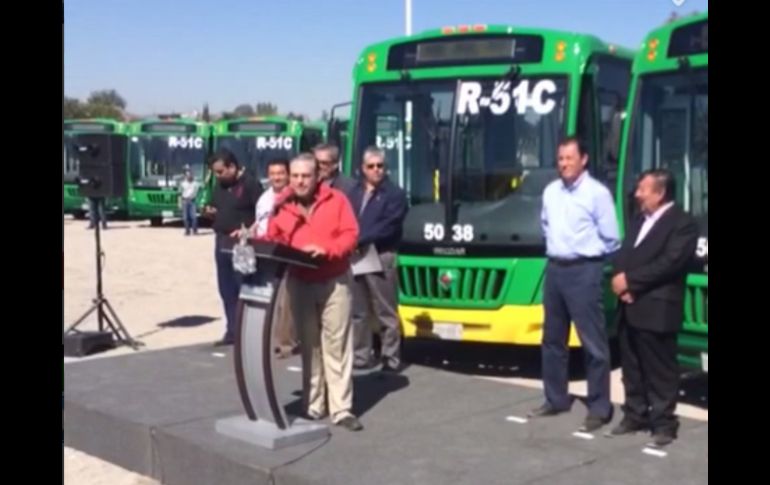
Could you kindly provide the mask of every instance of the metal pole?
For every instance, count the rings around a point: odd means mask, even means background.
[[[91,210],[95,212],[91,217],[95,222],[96,258],[97,294],[96,298],[98,307],[97,309],[98,327],[99,332],[104,332],[104,311],[103,307],[102,264],[101,237],[100,228],[103,222],[101,216],[99,204],[103,203],[104,199],[95,197],[91,198],[92,204]]]
[[[405,35],[409,36],[412,35],[412,4],[411,0],[405,0]]]

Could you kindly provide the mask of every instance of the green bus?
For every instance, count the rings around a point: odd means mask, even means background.
[[[280,158],[290,159],[298,153],[307,151],[325,139],[325,130],[323,126],[313,123],[306,123],[279,116],[259,116],[219,121],[213,125],[213,149],[226,148],[233,152],[240,163],[256,178],[266,185],[267,173],[267,164],[271,159]],[[206,188],[210,190],[212,179]]]
[[[660,167],[670,169],[677,178],[677,201],[697,219],[700,229],[700,237],[687,282],[682,330],[679,339],[680,352],[679,359],[683,366],[708,371],[708,103],[708,12],[684,18],[652,31],[647,37],[634,62],[631,91],[633,95],[629,101],[627,121],[624,128],[621,155],[621,174],[617,192],[617,203],[625,223],[634,213],[633,192],[636,179],[643,170]]]
[[[109,134],[119,136],[126,136],[127,130],[127,125],[116,120],[100,118],[96,119],[72,119],[64,120],[63,133],[63,201],[64,213],[72,215],[75,219],[85,219],[89,210],[88,200],[80,195],[77,180],[79,176],[79,161],[73,148],[76,141],[76,137],[80,135],[99,134]],[[125,215],[127,211],[127,198],[108,198],[105,202],[105,212],[109,214],[116,214]]]
[[[181,210],[178,204],[179,183],[183,177],[185,169],[189,168],[197,180],[202,183],[206,172],[207,155],[210,147],[210,126],[206,123],[188,119],[174,118],[153,118],[136,121],[130,124],[128,129],[129,141],[128,147],[129,187],[129,213],[132,218],[149,219],[152,226],[160,226],[165,218],[181,217]],[[203,197],[203,191],[198,197]]]
[[[386,151],[390,178],[406,191],[410,206],[404,225],[403,240],[399,253],[399,310],[405,340],[420,338],[540,346],[543,326],[542,286],[546,262],[544,240],[540,226],[541,198],[545,186],[557,177],[557,144],[564,135],[579,134],[590,147],[590,168],[594,176],[614,189],[617,183],[620,120],[627,101],[634,52],[606,43],[594,36],[534,28],[521,28],[504,25],[459,25],[390,40],[365,47],[355,66],[353,100],[345,169],[355,174],[365,147],[375,144]],[[580,344],[573,327],[568,345],[576,348]],[[614,300],[608,290],[607,309],[614,312]]]

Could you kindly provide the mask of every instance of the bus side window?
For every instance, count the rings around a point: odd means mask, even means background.
[[[601,134],[599,169],[604,175],[604,179],[614,188],[614,184],[617,178],[622,123],[630,86],[631,74],[631,61],[607,56],[596,57],[597,65],[597,95]]]

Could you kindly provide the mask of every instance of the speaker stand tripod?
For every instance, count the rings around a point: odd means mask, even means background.
[[[115,347],[114,337],[118,343],[127,345],[136,350],[144,343],[136,340],[130,335],[107,298],[103,295],[102,262],[104,255],[101,246],[101,233],[100,229],[103,222],[97,215],[95,227],[97,288],[97,295],[92,301],[92,306],[64,332],[65,348],[65,354],[71,353],[78,355],[82,355]],[[77,327],[81,324],[95,311],[97,315],[98,333],[90,332],[88,336],[83,332],[78,331]],[[79,341],[71,346],[77,347],[68,352],[67,337],[73,335],[82,337],[85,341]],[[104,204],[105,200],[101,197],[93,197],[91,199],[92,210],[99,214],[99,204]],[[111,331],[105,333],[105,321]]]

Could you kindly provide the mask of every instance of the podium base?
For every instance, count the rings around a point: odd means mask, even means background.
[[[292,446],[326,437],[330,434],[328,425],[299,418],[294,420],[289,428],[284,430],[280,429],[272,423],[265,421],[252,421],[245,415],[222,419],[216,422],[216,430],[221,434],[269,449],[277,449]]]

